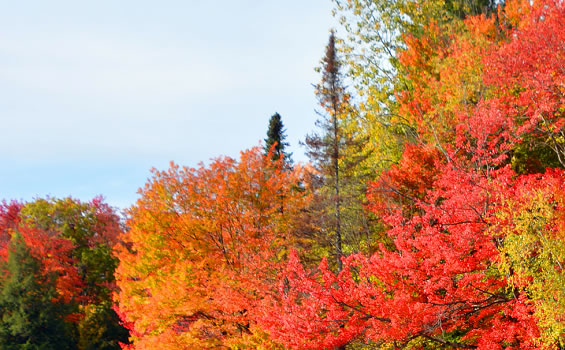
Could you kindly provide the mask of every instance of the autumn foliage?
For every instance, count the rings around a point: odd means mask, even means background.
[[[449,26],[444,34],[433,24],[418,38],[407,35],[401,61],[409,72],[407,90],[399,92],[400,110],[413,124],[420,135],[418,144],[407,144],[401,161],[383,174],[370,188],[368,208],[381,216],[393,245],[384,245],[373,255],[356,254],[343,258],[344,270],[335,274],[324,260],[314,272],[304,268],[296,256],[292,256],[280,281],[279,294],[270,300],[270,313],[263,323],[274,339],[292,348],[323,349],[368,342],[385,346],[427,348],[431,346],[478,349],[555,347],[563,345],[563,228],[560,219],[563,177],[563,170],[547,170],[546,175],[522,175],[516,173],[545,171],[544,166],[561,166],[563,140],[563,66],[565,49],[562,36],[565,32],[563,4],[549,1],[541,4],[509,3],[510,8],[521,7],[519,26],[496,26],[492,18],[469,17],[459,31]],[[526,147],[538,163],[537,167],[521,164],[517,157]],[[541,158],[535,150],[544,146],[552,152]]]
[[[132,331],[136,349],[171,349],[209,347],[252,342],[261,335],[256,333],[257,303],[274,289],[279,263],[287,254],[292,244],[290,219],[304,206],[305,197],[300,184],[300,169],[286,170],[282,159],[273,163],[271,154],[264,156],[258,147],[241,153],[241,159],[221,158],[214,161],[207,167],[192,169],[171,164],[171,169],[164,171],[155,171],[153,178],[141,192],[142,197],[130,211],[129,230],[119,254],[120,260],[117,277],[121,290],[118,295],[119,311]]]
[[[120,313],[134,334],[134,348],[149,348],[250,347],[272,347],[276,344],[295,349],[325,349],[351,347],[504,349],[555,348],[563,345],[564,320],[563,265],[563,146],[565,9],[562,3],[509,1],[490,13],[464,17],[449,24],[438,18],[425,20],[423,30],[403,33],[397,68],[401,81],[396,83],[397,119],[409,123],[414,133],[403,143],[400,160],[370,182],[364,207],[379,219],[385,234],[373,254],[357,253],[341,257],[342,268],[336,270],[325,258],[313,269],[300,263],[306,252],[293,250],[292,217],[303,218],[297,210],[307,209],[298,173],[270,166],[257,150],[243,152],[239,162],[225,157],[197,170],[172,165],[169,171],[157,172],[131,211],[130,229],[120,253],[121,264],[118,270]]]
[[[340,11],[350,10],[357,19],[343,18],[356,47],[342,47],[344,53],[362,52],[367,61],[341,60],[340,42],[333,31],[325,60],[321,106],[330,112],[321,134],[309,137],[313,166],[292,165],[275,143],[241,152],[239,159],[222,157],[192,169],[171,163],[169,170],[155,170],[122,224],[113,209],[98,198],[86,204],[70,199],[0,204],[0,309],[13,316],[19,269],[13,258],[23,256],[34,275],[26,285],[53,292],[52,305],[65,305],[65,320],[77,336],[76,347],[82,349],[419,349],[565,349],[565,2],[557,0],[459,1],[403,1],[361,0],[335,3]],[[8,322],[0,320],[0,341],[10,338]],[[350,78],[360,96],[344,92]],[[282,143],[282,123],[277,113],[279,137]]]
[[[81,349],[91,349],[97,347],[108,349],[117,349],[120,341],[127,342],[128,332],[118,324],[116,315],[112,310],[112,294],[116,287],[113,274],[117,261],[112,251],[122,229],[119,218],[111,207],[98,198],[86,203],[70,198],[63,199],[38,199],[30,203],[4,202],[0,205],[0,268],[2,272],[0,279],[0,287],[7,287],[14,278],[26,279],[26,276],[12,276],[9,266],[10,254],[15,254],[11,246],[21,239],[22,243],[32,256],[28,258],[37,261],[38,276],[33,276],[44,283],[54,283],[55,288],[52,302],[66,318],[69,334],[65,335],[66,342]],[[16,325],[3,324],[1,332],[9,338],[15,335]],[[6,305],[0,305],[3,312],[8,312],[11,306],[19,302],[6,294]],[[21,324],[33,324],[42,320],[26,319],[24,314]],[[20,293],[33,293],[31,290]],[[55,349],[58,344],[51,344]]]

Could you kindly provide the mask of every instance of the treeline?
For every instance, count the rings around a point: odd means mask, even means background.
[[[403,1],[367,0],[335,1],[335,10],[347,34],[341,39],[332,31],[320,65],[321,82],[315,86],[320,108],[316,130],[304,140],[310,164],[294,164],[288,151],[281,115],[272,115],[264,145],[241,152],[239,159],[223,157],[194,169],[173,164],[167,170],[155,171],[128,212],[124,226],[112,209],[98,199],[85,203],[70,199],[40,199],[30,203],[4,202],[0,212],[0,348],[5,349],[256,349],[565,349],[565,74],[565,3],[557,0],[526,1],[455,0]]]

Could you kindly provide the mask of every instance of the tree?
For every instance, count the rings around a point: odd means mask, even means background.
[[[7,262],[0,262],[0,268],[4,276],[0,282],[0,347],[7,350],[62,349],[72,349],[76,346],[69,331],[70,327],[65,318],[68,314],[68,308],[59,297],[56,288],[56,274],[45,274],[39,260],[35,258],[20,234],[16,231],[13,235],[10,244]]]
[[[44,274],[56,276],[55,280],[58,298],[64,303],[75,303],[81,300],[81,292],[83,285],[76,268],[76,261],[72,256],[73,244],[68,240],[57,236],[56,233],[25,225],[22,221],[21,214],[21,210],[24,204],[13,202],[8,205],[5,204],[0,207],[0,217],[4,218],[0,222],[0,257],[7,261],[10,250],[10,242],[15,231],[19,233],[31,251],[34,257],[39,260],[42,270]]]
[[[284,169],[283,159],[279,158],[273,167],[272,153],[264,156],[258,147],[241,153],[240,161],[230,158],[219,158],[206,167],[202,165],[195,169],[171,164],[171,168],[165,171],[154,171],[154,176],[141,192],[141,199],[130,209],[129,232],[124,236],[126,245],[119,250],[120,264],[115,274],[120,291],[117,295],[120,316],[131,330],[133,344],[136,349],[167,349],[242,346],[246,344],[268,343],[265,333],[258,329],[256,322],[262,312],[261,300],[274,289],[280,261],[286,257],[293,244],[291,219],[304,207],[305,195],[296,185],[300,182],[302,170],[298,167],[292,170]],[[275,199],[285,194],[284,210],[280,210],[280,203]]]
[[[128,330],[121,326],[113,307],[112,293],[116,290],[114,276],[114,269],[118,264],[112,247],[118,242],[118,236],[121,231],[121,224],[113,209],[97,197],[87,204],[71,198],[59,199],[36,199],[29,203],[20,203],[14,202],[0,206],[0,255],[7,259],[8,251],[8,242],[15,229],[19,232],[42,267],[44,276],[56,276],[55,282],[58,296],[62,305],[66,305],[67,311],[73,313],[67,316],[74,322],[75,330],[72,334],[79,349],[119,349],[119,342],[127,343]]]
[[[289,144],[285,142],[286,136],[284,127],[280,113],[276,113],[271,116],[267,133],[267,137],[265,140],[264,153],[265,155],[272,154],[273,160],[277,160],[282,157],[286,165],[292,165],[291,153],[286,153],[286,148]],[[274,150],[272,153],[270,148],[274,146]]]
[[[514,169],[521,173],[543,172],[546,167],[565,167],[565,96],[563,89],[565,78],[565,71],[563,63],[565,59],[565,8],[560,1],[534,1],[532,5],[523,3],[521,7],[514,3],[509,3],[505,20],[512,29],[512,24],[516,26],[515,30],[510,30],[507,41],[483,59],[485,67],[485,81],[496,88],[499,107],[504,113],[513,118],[517,136],[521,138],[520,143],[513,149],[512,160]]]
[[[80,290],[72,296],[81,304],[79,310],[82,315],[77,326],[78,330],[78,345],[80,349],[119,349],[119,342],[126,343],[128,338],[128,331],[120,325],[118,316],[113,309],[112,293],[116,290],[114,275],[114,271],[119,261],[112,249],[119,241],[118,237],[122,231],[120,220],[113,209],[104,202],[100,196],[89,202],[83,202],[69,197],[62,199],[38,199],[23,206],[19,215],[23,224],[48,232],[54,237],[67,240],[73,244],[73,249],[68,253],[75,261],[72,267],[80,279]]]
[[[85,298],[84,303],[100,303],[111,300],[112,286],[114,279],[113,273],[118,262],[112,251],[114,245],[118,243],[118,237],[122,230],[120,220],[114,210],[98,197],[89,202],[83,202],[69,197],[61,199],[50,198],[46,199],[38,199],[32,202],[24,204],[19,214],[22,224],[48,232],[55,237],[69,240],[75,246],[69,254],[78,261],[76,268],[84,285],[80,294]]]
[[[498,267],[502,274],[506,276],[515,293],[526,294],[535,306],[535,315],[541,331],[540,344],[550,348],[556,344],[565,347],[565,269],[565,203],[565,172],[561,169],[549,169],[543,174],[521,176],[510,190],[504,189],[500,191],[501,199],[489,229],[490,233],[499,243],[500,254],[498,261]]]
[[[337,55],[336,38],[332,31],[322,63],[322,82],[316,86],[316,92],[319,102],[323,109],[316,124],[320,129],[320,133],[315,133],[307,136],[304,142],[307,148],[307,154],[317,171],[312,176],[314,198],[311,209],[314,213],[315,226],[320,228],[318,239],[321,245],[328,250],[337,269],[341,269],[341,258],[345,252],[360,251],[363,239],[367,237],[367,219],[361,204],[366,184],[367,173],[363,167],[363,161],[367,156],[361,151],[363,140],[359,139],[352,128],[346,129],[347,124],[355,123],[355,113],[349,103],[350,98],[344,87],[340,70],[341,63]]]
[[[436,26],[438,34],[431,43],[444,47],[450,42],[452,33],[458,31],[466,20],[478,14],[491,14],[496,11],[499,2],[490,0],[437,0],[419,1],[397,0],[358,0],[354,1],[334,0],[335,6],[334,15],[338,18],[347,34],[346,39],[342,47],[344,67],[355,93],[355,107],[360,115],[358,132],[366,138],[363,147],[368,157],[367,162],[376,174],[380,174],[400,159],[404,142],[414,143],[419,135],[414,130],[413,120],[407,119],[405,114],[398,110],[400,106],[398,99],[402,92],[419,86],[412,83],[413,78],[428,73],[421,70],[421,65],[414,69],[400,61],[402,52],[408,48],[410,38],[421,43],[422,36],[428,34],[431,26]],[[430,73],[435,71],[436,62],[441,58],[442,50],[428,50],[425,41],[422,50],[422,55],[433,54],[424,58],[423,63],[431,68]],[[473,80],[468,88],[471,92],[476,85]]]

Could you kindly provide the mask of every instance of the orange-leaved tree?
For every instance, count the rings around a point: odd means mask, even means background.
[[[300,181],[302,170],[297,166],[290,170],[283,166],[282,161],[273,161],[271,155],[264,156],[258,147],[241,153],[240,161],[226,157],[215,160],[210,165],[197,168],[180,167],[174,164],[166,171],[154,171],[154,176],[141,191],[141,199],[130,209],[129,230],[124,239],[126,243],[119,251],[120,262],[116,277],[121,290],[117,296],[121,318],[132,332],[133,347],[137,349],[185,349],[222,346],[268,346],[267,335],[257,329],[254,320],[260,309],[255,307],[265,295],[276,289],[275,283],[279,261],[286,257],[288,249],[292,245],[291,220],[304,205],[306,198]]]

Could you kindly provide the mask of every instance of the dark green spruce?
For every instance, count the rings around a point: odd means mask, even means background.
[[[291,153],[286,152],[286,148],[290,145],[285,141],[286,137],[284,126],[281,117],[279,113],[276,113],[270,117],[269,126],[267,133],[267,137],[265,140],[265,146],[264,151],[267,156],[274,144],[274,151],[272,155],[273,160],[278,160],[282,157],[285,164],[290,165],[292,164]]]

